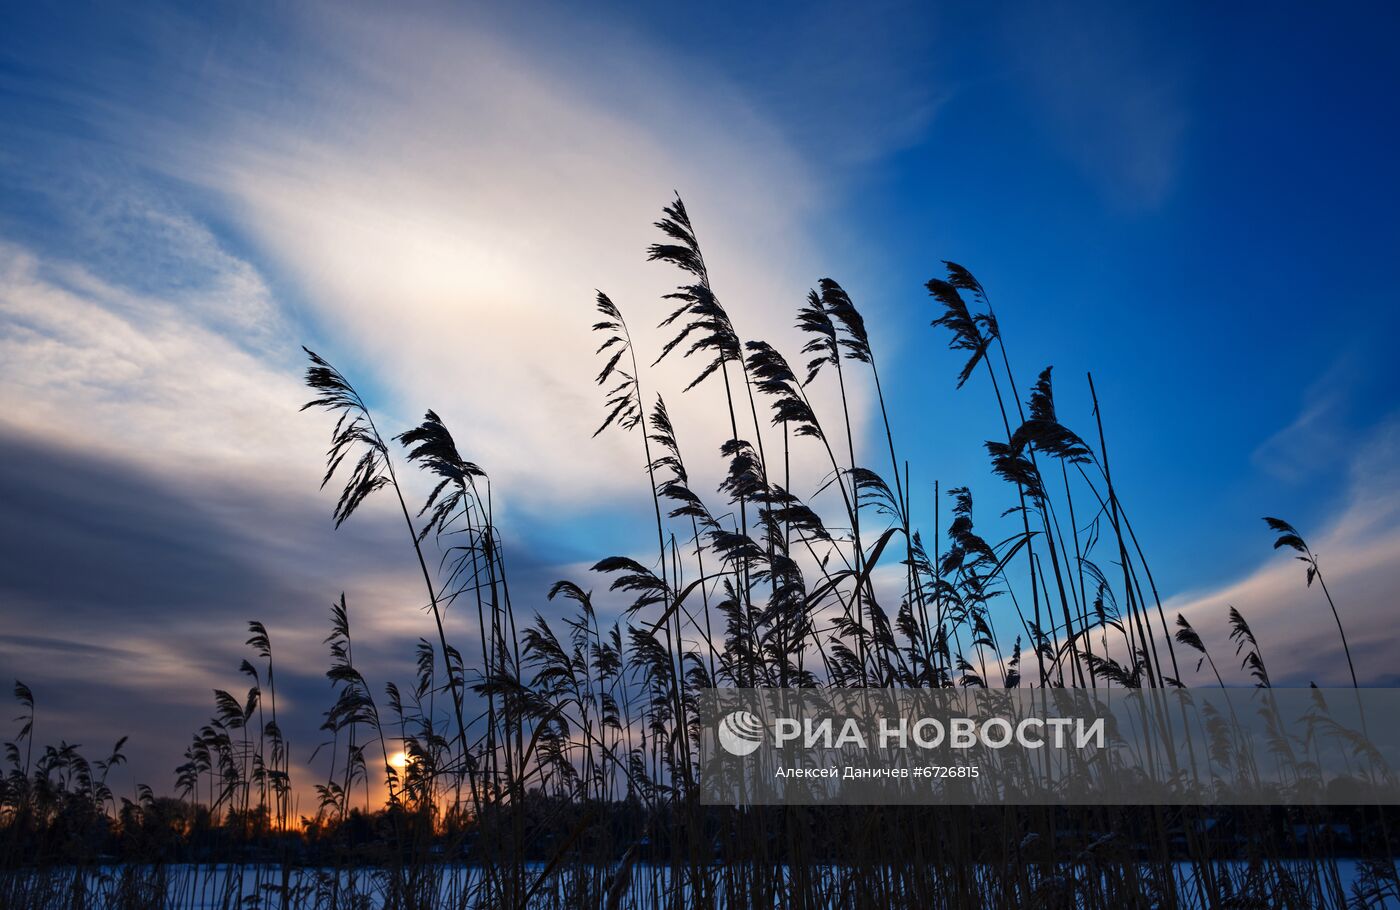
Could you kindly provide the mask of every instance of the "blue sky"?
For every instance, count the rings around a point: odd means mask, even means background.
[[[1022,389],[1053,363],[1062,417],[1085,434],[1093,431],[1084,374],[1095,373],[1118,481],[1163,589],[1177,608],[1217,618],[1228,600],[1279,613],[1274,648],[1302,660],[1328,630],[1294,567],[1272,554],[1260,515],[1281,514],[1303,528],[1335,571],[1377,678],[1384,672],[1400,545],[1400,408],[1395,402],[1400,187],[1394,166],[1395,11],[1382,7],[1089,5],[959,4],[670,8],[422,7],[394,16],[366,5],[12,8],[0,33],[0,435],[6,447],[0,550],[8,556],[0,676],[23,676],[72,729],[131,721],[134,703],[169,703],[172,730],[193,729],[211,684],[232,685],[243,621],[258,615],[315,664],[326,606],[341,589],[365,607],[388,674],[423,630],[389,512],[370,512],[337,536],[315,487],[326,426],[297,413],[300,343],[309,343],[358,378],[393,427],[437,407],[495,478],[517,563],[535,590],[601,556],[645,544],[648,503],[634,439],[589,436],[602,414],[587,331],[593,288],[611,292],[654,351],[670,274],[642,259],[661,205],[678,188],[695,214],[719,287],[741,331],[796,351],[790,322],[807,288],[826,275],[840,279],[865,312],[886,373],[898,440],[926,504],[933,483],[971,485],[989,524],[1006,500],[980,445],[1001,429],[984,381],[953,391],[959,361],[928,323],[936,314],[922,287],[945,257],[969,266],[990,290]],[[722,439],[713,388],[678,395],[687,366],[648,374],[680,414],[683,445],[703,454]],[[856,407],[875,459],[880,457],[868,398]],[[54,655],[83,654],[82,671],[54,672]],[[93,706],[90,682],[122,679]],[[308,713],[321,682],[304,677]]]

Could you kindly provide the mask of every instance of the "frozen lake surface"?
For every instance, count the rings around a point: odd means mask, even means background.
[[[163,866],[108,866],[0,873],[6,886],[21,885],[29,906],[67,906],[78,888],[89,894],[89,906],[163,906],[178,910],[276,910],[280,907],[377,910],[385,906],[387,872],[370,867],[357,870],[263,865],[200,864]],[[479,907],[485,872],[478,866],[444,863],[421,868],[419,895],[441,908]],[[1356,886],[1367,881],[1361,861],[1348,859],[1325,865],[1319,878],[1326,893],[1319,906],[1351,906],[1400,910],[1400,900],[1393,894],[1365,894],[1357,901]],[[638,864],[633,868],[621,907],[656,908],[675,906],[671,867]],[[533,893],[530,906],[575,907],[580,903],[573,877],[566,869]],[[1176,906],[1203,910],[1213,902],[1204,898],[1195,868],[1187,862],[1175,865]],[[807,870],[808,878],[831,879],[832,907],[838,906],[838,883],[847,871],[831,865]],[[1239,883],[1246,879],[1249,867],[1243,862],[1224,862],[1214,865],[1214,874]],[[1314,880],[1314,866],[1305,860],[1283,862],[1284,872],[1302,881]],[[1067,866],[1063,870],[1037,869],[1033,879],[1051,886],[1057,878],[1075,874]],[[544,871],[544,863],[525,866],[527,885]],[[708,871],[712,881],[725,877],[726,869],[717,865]],[[996,893],[992,869],[977,872],[988,877],[988,893]],[[1273,893],[1251,894],[1272,907]],[[600,894],[597,884],[605,873],[597,873],[591,893]]]

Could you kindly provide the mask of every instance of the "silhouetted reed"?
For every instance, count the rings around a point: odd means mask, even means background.
[[[683,275],[660,326],[674,331],[651,365],[676,352],[701,361],[686,393],[721,384],[727,438],[700,441],[721,459],[723,479],[713,492],[697,490],[666,403],[646,391],[644,367],[621,307],[602,291],[594,299],[604,402],[598,432],[634,433],[650,497],[654,543],[599,559],[592,568],[626,604],[616,616],[597,608],[587,582],[562,579],[545,592],[522,592],[534,609],[518,617],[486,469],[465,457],[443,420],[430,409],[418,426],[387,439],[349,378],[310,350],[311,407],[336,415],[323,485],[344,478],[332,515],[338,527],[380,490],[391,490],[423,582],[433,626],[417,645],[409,683],[367,679],[355,661],[351,596],[333,602],[327,644],[334,696],[311,757],[320,770],[314,806],[300,812],[277,704],[272,637],[262,623],[249,623],[248,693],[216,690],[213,718],[194,735],[175,776],[179,801],[144,790],[118,806],[105,782],[122,749],[91,766],[66,744],[34,756],[34,697],[17,685],[23,716],[0,793],[4,906],[140,905],[163,892],[173,905],[458,907],[869,906],[1368,906],[1399,895],[1384,812],[1343,812],[1364,860],[1347,886],[1338,870],[1339,846],[1294,810],[1179,808],[702,807],[698,791],[699,690],[712,687],[913,688],[1121,687],[1153,691],[1184,685],[1175,645],[1196,653],[1217,686],[1227,683],[1199,632],[1180,616],[1174,634],[1110,468],[1107,431],[1091,377],[1094,431],[1084,437],[1061,421],[1050,366],[1037,373],[1024,404],[989,294],[968,270],[952,262],[926,284],[950,348],[966,355],[952,382],[959,389],[984,375],[1005,433],[985,443],[991,470],[1017,492],[1009,536],[984,531],[967,486],[944,490],[900,454],[877,363],[877,345],[849,292],[827,277],[797,305],[801,368],[765,340],[746,340],[716,294],[692,217],[678,197],[664,209],[649,256]],[[881,420],[877,451],[867,452],[854,421],[850,370],[869,371]],[[1229,619],[1236,656],[1259,688],[1272,685],[1254,631],[1233,607]],[[1267,519],[1280,536],[1321,582],[1316,558],[1291,525]],[[414,511],[400,479],[405,465],[425,472],[431,491]],[[932,535],[914,526],[915,490],[935,490]],[[101,835],[104,847],[58,846],[68,824]],[[793,455],[806,446],[821,466],[818,476],[800,476]],[[821,414],[810,392],[834,382],[834,414]],[[149,871],[97,862],[110,847]],[[1227,736],[1212,744],[1219,762],[1239,761]],[[449,636],[449,610],[471,630],[460,642]]]

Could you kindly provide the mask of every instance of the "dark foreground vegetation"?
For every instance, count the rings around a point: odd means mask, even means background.
[[[823,279],[795,313],[805,341],[795,367],[774,346],[746,338],[717,297],[688,212],[678,198],[666,209],[649,256],[682,274],[662,324],[674,333],[659,353],[636,350],[621,308],[602,292],[596,299],[604,431],[630,433],[650,496],[651,551],[600,559],[593,570],[630,602],[621,616],[603,615],[583,578],[557,582],[547,597],[568,606],[565,620],[546,622],[536,592],[512,590],[485,469],[471,461],[435,412],[398,436],[384,436],[348,377],[310,352],[311,407],[335,419],[325,481],[341,485],[333,516],[341,524],[370,496],[390,496],[403,516],[407,556],[420,568],[429,622],[405,683],[366,679],[355,663],[351,600],[335,602],[327,644],[336,698],[326,713],[315,812],[295,813],[288,745],[277,722],[276,655],[270,630],[251,622],[246,693],[217,691],[214,717],[192,737],[177,771],[177,797],[116,798],[106,782],[122,753],[89,762],[70,746],[34,747],[34,695],[19,685],[21,733],[9,747],[0,807],[0,907],[198,906],[569,907],[755,906],[982,907],[1370,907],[1400,901],[1393,849],[1394,813],[1380,808],[705,807],[698,802],[698,691],[712,687],[1175,687],[1194,680],[1223,684],[1216,659],[1239,661],[1261,688],[1272,685],[1258,635],[1234,609],[1229,642],[1205,642],[1184,618],[1169,619],[1109,465],[1109,417],[1097,409],[1084,435],[1060,421],[1049,367],[1026,386],[1019,382],[988,294],[967,270],[950,262],[929,284],[934,326],[965,359],[955,385],[986,384],[1005,434],[984,444],[994,472],[1011,486],[1016,504],[987,537],[966,487],[942,491],[898,452],[873,341],[855,304],[838,283]],[[728,439],[689,441],[645,383],[644,365],[670,356],[696,363],[689,392],[711,395],[726,419]],[[1291,525],[1269,518],[1276,546],[1295,551],[1346,638],[1316,557]],[[880,443],[862,452],[852,423],[857,384],[872,391]],[[687,458],[717,446],[725,469],[717,491],[695,489]],[[426,503],[409,503],[400,477],[415,468],[434,480]],[[912,501],[933,491],[937,514],[928,533],[914,528]],[[470,640],[449,640],[447,611],[470,617]],[[832,413],[819,414],[808,392],[822,384]],[[367,807],[371,780],[388,794],[383,808]],[[793,476],[814,454],[819,476]],[[1229,748],[1212,757],[1229,770]]]

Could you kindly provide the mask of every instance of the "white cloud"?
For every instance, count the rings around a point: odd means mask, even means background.
[[[3,420],[11,429],[85,452],[205,480],[214,476],[262,477],[273,489],[288,476],[286,453],[290,447],[313,453],[324,447],[324,429],[295,414],[304,394],[295,373],[263,359],[246,345],[261,339],[267,316],[252,317],[245,332],[235,333],[227,327],[228,314],[264,313],[267,293],[248,265],[231,259],[210,285],[171,297],[147,296],[109,284],[79,266],[51,261],[21,247],[0,244],[0,395],[8,403]]]
[[[256,98],[221,97],[216,127],[207,132],[158,131],[164,167],[217,193],[272,266],[302,292],[325,355],[367,365],[359,381],[386,389],[395,419],[411,420],[431,405],[453,426],[465,451],[491,471],[507,505],[582,507],[621,491],[644,491],[638,440],[611,433],[590,441],[603,413],[601,392],[589,384],[599,365],[589,331],[594,287],[607,291],[626,312],[643,357],[658,351],[665,334],[653,328],[670,307],[658,299],[680,280],[679,272],[644,260],[644,249],[659,236],[651,224],[676,186],[688,199],[720,292],[744,336],[773,338],[791,355],[800,347],[790,326],[806,289],[825,273],[810,236],[821,211],[818,184],[801,156],[718,79],[700,93],[631,46],[590,46],[585,59],[547,53],[463,20],[370,17],[354,21],[318,21],[314,31],[338,62],[279,89],[296,95],[295,115],[271,118]],[[680,397],[698,366],[676,359],[645,377],[649,393],[665,392],[691,459],[711,456],[728,433],[717,381]],[[798,457],[820,472],[816,448],[806,444]]]
[[[76,445],[127,447],[179,474],[244,457],[246,450],[284,451],[266,480],[288,473],[304,484],[323,445],[320,423],[285,410],[301,401],[297,344],[309,340],[371,392],[386,428],[401,429],[431,406],[443,414],[467,453],[491,471],[505,516],[517,506],[552,515],[615,498],[644,509],[645,494],[639,439],[614,432],[591,438],[604,413],[590,326],[594,287],[608,291],[626,312],[645,362],[670,334],[654,327],[671,306],[660,298],[682,278],[673,268],[643,261],[661,206],[678,187],[688,199],[720,292],[743,336],[767,338],[798,361],[794,314],[807,288],[825,273],[854,267],[850,249],[832,259],[817,248],[834,183],[812,148],[793,145],[790,129],[694,54],[674,61],[619,27],[588,21],[561,26],[497,11],[385,13],[370,7],[316,7],[284,12],[278,41],[209,40],[202,24],[175,15],[153,24],[173,92],[157,102],[94,84],[87,112],[104,147],[71,156],[81,173],[50,179],[51,204],[62,208],[82,266],[15,247],[6,254],[10,309],[44,309],[41,322],[5,339],[13,358],[2,380],[27,402],[9,420]],[[720,476],[716,448],[729,434],[720,382],[680,395],[700,366],[676,356],[644,377],[648,396],[665,393],[699,490],[711,490]],[[796,492],[810,493],[830,468],[815,443],[795,443]],[[874,95],[892,73],[871,47],[884,40],[873,34],[862,44],[861,92]],[[819,382],[812,393],[832,435],[841,435],[832,382]],[[851,386],[857,439],[867,419],[868,387],[860,377]]]

